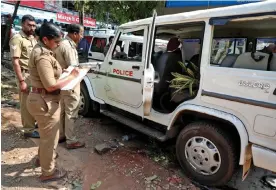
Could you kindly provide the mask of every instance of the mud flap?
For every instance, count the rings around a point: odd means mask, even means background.
[[[244,181],[246,178],[248,176],[251,165],[252,159],[252,144],[248,144],[245,151],[245,161],[243,167],[242,181]]]

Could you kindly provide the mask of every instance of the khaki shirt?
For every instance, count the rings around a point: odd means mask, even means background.
[[[12,57],[18,57],[19,59],[19,63],[21,67],[21,69],[28,70],[28,63],[31,52],[37,42],[33,36],[29,36],[29,38],[22,30],[17,34],[16,34],[11,38],[9,43],[10,47],[11,58]]]
[[[60,65],[53,55],[55,54],[50,50],[45,47],[43,43],[39,41],[34,48],[30,56],[29,65],[29,70],[31,83],[33,87],[42,88],[47,88],[52,86],[55,85],[60,76],[62,72],[62,69]]]
[[[76,50],[77,44],[68,36],[66,36],[65,39],[62,40],[59,47],[55,50],[55,56],[58,61],[63,69],[65,69],[72,65],[77,65],[79,64],[78,55],[77,48]]]

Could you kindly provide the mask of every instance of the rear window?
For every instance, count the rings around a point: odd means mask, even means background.
[[[263,49],[271,44],[276,44],[276,38],[258,38],[256,44],[256,50],[258,51],[263,50]]]
[[[106,46],[106,42],[107,42],[106,38],[95,38],[97,37],[93,38],[93,39],[90,51],[95,52],[103,53],[104,51],[104,47]]]

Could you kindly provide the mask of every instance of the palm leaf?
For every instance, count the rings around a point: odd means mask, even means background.
[[[177,73],[170,73],[176,78],[181,78],[194,79],[192,77],[185,75]]]
[[[178,64],[180,64],[181,67],[184,68],[185,72],[187,69],[186,65],[182,62],[179,61]]]
[[[194,72],[190,69],[188,67],[187,72],[193,79],[195,76]]]
[[[192,67],[197,73],[199,70],[199,69],[193,62],[189,61],[189,62],[192,66]]]
[[[193,85],[194,81],[192,81],[189,85],[189,91],[190,95],[193,95]]]
[[[199,77],[198,73],[199,69],[195,64],[189,61],[189,64],[191,64],[191,68],[187,68],[186,65],[182,62],[178,62],[185,72],[186,74],[175,73],[175,72],[170,74],[175,78],[170,81],[168,81],[170,84],[170,86],[168,87],[176,89],[173,94],[175,95],[176,94],[184,90],[185,89],[189,89],[189,92],[191,96],[195,94],[195,92],[193,89],[193,88],[198,86],[199,82],[198,76]]]
[[[189,86],[189,82],[186,83],[179,88],[178,89],[176,88],[177,89],[174,93],[174,94],[180,92],[184,89],[188,87]]]

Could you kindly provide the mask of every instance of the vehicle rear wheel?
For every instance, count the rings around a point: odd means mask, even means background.
[[[230,140],[229,135],[218,126],[214,124],[206,122],[198,122],[190,124],[183,129],[178,137],[176,147],[176,152],[178,160],[180,164],[187,176],[196,181],[202,184],[206,185],[215,186],[219,186],[224,184],[228,182],[231,178],[235,170],[237,164],[238,156],[234,145],[233,140],[234,139]]]
[[[80,99],[79,106],[79,115],[86,116],[98,116],[99,114],[99,104],[91,99],[89,95],[88,91],[85,84],[81,83]]]

